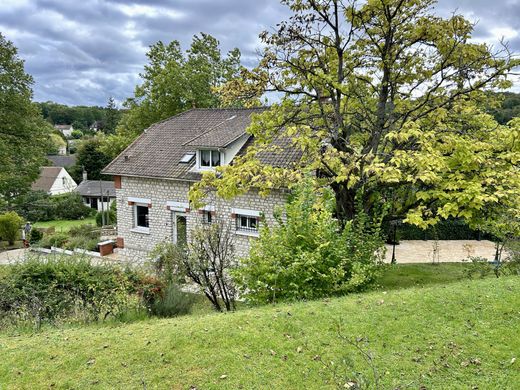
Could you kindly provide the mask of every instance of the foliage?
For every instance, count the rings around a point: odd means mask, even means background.
[[[151,254],[151,266],[156,272],[158,276],[169,283],[181,281],[186,278],[198,286],[203,293],[217,311],[230,311],[235,310],[236,289],[230,274],[237,266],[234,249],[233,238],[230,227],[222,222],[216,221],[211,224],[196,227],[190,234],[190,240],[187,246],[177,245],[167,242],[159,243]]]
[[[44,102],[36,103],[42,113],[44,118],[49,122],[53,124],[72,124],[75,129],[80,130],[88,130],[92,124],[97,121],[102,122],[106,122],[108,117],[113,115],[112,109],[116,111],[116,119],[120,114],[119,110],[114,105],[113,107],[83,106],[68,106],[49,101]]]
[[[55,247],[71,250],[82,249],[93,251],[97,250],[97,245],[100,240],[100,236],[101,232],[100,229],[93,225],[89,224],[75,226],[70,228],[68,232],[56,232],[52,234],[43,235],[45,236],[40,241],[39,245],[46,248]]]
[[[364,288],[375,280],[382,253],[383,245],[377,221],[369,221],[362,212],[356,219],[347,223],[342,232],[337,220],[333,218],[333,196],[327,191],[318,195],[308,183],[297,188],[293,197],[286,206],[284,219],[280,214],[277,218],[277,226],[272,227],[264,226],[260,229],[260,238],[252,243],[249,258],[242,260],[240,268],[235,271],[237,283],[246,298],[257,303],[276,302],[286,300],[313,299],[360,290]]]
[[[165,289],[162,296],[159,297],[149,308],[151,314],[158,317],[173,317],[190,313],[194,302],[194,295],[183,292],[175,283],[170,283]]]
[[[488,276],[493,273],[495,267],[491,264],[490,264],[488,259],[481,257],[477,257],[473,256],[468,258],[470,266],[466,270],[467,277],[471,279],[476,276],[483,278]]]
[[[520,94],[511,92],[502,92],[498,97],[501,101],[500,106],[496,107],[490,108],[490,111],[497,121],[499,123],[503,125],[507,124],[510,121],[515,118],[520,117]]]
[[[47,154],[51,155],[55,155],[59,154],[59,151],[60,147],[66,147],[67,144],[60,134],[55,133],[54,131],[50,136],[50,140],[49,147],[47,151]]]
[[[218,41],[210,35],[202,33],[194,36],[190,48],[187,52],[183,52],[178,41],[173,41],[167,44],[160,41],[151,46],[147,54],[149,63],[145,67],[145,71],[141,75],[142,83],[135,88],[134,96],[126,101],[124,105],[126,110],[116,129],[116,133],[104,139],[102,149],[104,154],[114,158],[145,129],[154,123],[194,107],[203,108],[220,106],[219,96],[213,89],[237,76],[240,62],[240,53],[238,49],[232,49],[225,58],[221,54]]]
[[[8,212],[0,215],[0,238],[7,241],[11,246],[19,238],[22,225],[24,221],[16,212]]]
[[[435,226],[431,226],[425,229],[420,228],[414,225],[403,223],[397,226],[397,232],[398,240],[455,240],[468,240],[491,239],[493,238],[491,234],[473,229],[466,223],[463,220],[450,218],[450,219],[439,221]],[[393,234],[393,229],[387,221],[383,226],[386,236],[390,242]]]
[[[117,223],[117,213],[111,210],[107,210],[102,212],[97,212],[95,217],[97,226],[102,226],[103,224],[103,218],[104,216],[105,224],[108,225],[116,225]]]
[[[103,133],[110,134],[114,133],[118,123],[121,117],[121,113],[116,107],[115,101],[113,97],[110,97],[107,103],[105,110],[105,120],[104,124]]]
[[[129,304],[129,293],[132,288],[126,273],[117,267],[108,265],[93,265],[88,258],[80,257],[52,257],[31,257],[12,266],[7,275],[0,279],[0,312],[5,321],[22,322],[32,322],[38,329],[43,322],[52,323],[78,315],[82,321],[96,321],[126,310]]]
[[[29,242],[31,245],[35,245],[39,243],[43,238],[43,233],[39,230],[35,228],[32,228],[30,234],[29,238]]]
[[[216,174],[209,174],[192,191],[192,201],[202,198],[205,187],[214,187],[221,196],[230,197],[254,187],[263,190],[294,185],[307,172],[317,172],[319,186],[330,185],[335,193],[336,203],[335,214],[343,224],[356,216],[356,197],[362,189],[362,209],[370,215],[377,215],[377,209],[382,202],[392,205],[389,215],[405,218],[406,222],[425,228],[447,218],[463,218],[471,224],[479,220],[481,211],[499,204],[506,206],[514,203],[520,190],[520,178],[517,167],[520,156],[520,145],[517,141],[520,128],[520,118],[502,126],[482,110],[493,104],[494,96],[484,93],[491,88],[502,89],[512,86],[507,76],[520,63],[505,47],[494,53],[486,44],[471,41],[474,25],[455,12],[450,18],[439,18],[433,11],[434,0],[401,0],[354,2],[319,2],[307,0],[286,0],[293,15],[273,31],[260,34],[265,47],[260,63],[239,86],[220,89],[224,100],[232,100],[251,92],[275,91],[282,94],[281,101],[255,118],[249,130],[256,140],[256,146],[232,165],[219,168]],[[261,151],[277,149],[279,139],[290,139],[289,147],[302,151],[303,155],[296,165],[287,168],[265,166],[260,163]]]
[[[101,175],[101,170],[107,166],[111,161],[111,157],[103,152],[101,147],[102,143],[102,138],[98,137],[94,137],[82,140],[76,153],[77,157],[75,165],[71,169],[71,175],[78,183],[82,181],[82,175],[84,170],[87,172],[89,180],[106,180],[108,176]]]
[[[186,255],[185,248],[175,245],[168,241],[162,241],[153,248],[149,255],[149,264],[151,269],[158,278],[163,281],[167,286],[177,282],[182,282],[182,279],[179,265],[182,263]]]
[[[28,190],[31,184],[39,175],[40,166],[44,163],[46,151],[49,147],[50,134],[52,130],[48,123],[43,120],[37,108],[31,101],[33,78],[24,71],[24,61],[18,57],[17,50],[0,32],[0,183],[0,196],[8,200]]]
[[[72,193],[67,193],[53,196],[51,199],[55,206],[55,212],[54,219],[72,220],[73,219],[81,219],[85,218],[89,216],[93,213],[93,210],[87,206],[83,205],[82,196],[75,192],[70,192]]]
[[[25,219],[32,222],[47,221],[54,219],[56,216],[56,203],[52,201],[51,196],[43,191],[29,191],[13,199],[11,206],[15,211]]]

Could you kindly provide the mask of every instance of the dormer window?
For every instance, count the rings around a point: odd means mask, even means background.
[[[200,150],[200,167],[209,168],[216,167],[221,165],[221,158],[220,151],[216,150]]]

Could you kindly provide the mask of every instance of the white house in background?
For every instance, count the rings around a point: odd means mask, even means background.
[[[32,190],[37,191],[43,191],[51,195],[55,195],[72,192],[77,188],[77,184],[65,169],[62,167],[47,166],[41,168],[40,175],[36,181],[32,185]]]
[[[74,129],[72,125],[55,125],[54,127],[62,133],[65,137],[69,137],[71,136]]]
[[[111,205],[116,200],[116,194],[114,182],[112,181],[86,180],[86,175],[84,172],[84,179],[78,186],[75,191],[79,193],[82,197],[84,204],[89,207],[101,211],[109,210]]]

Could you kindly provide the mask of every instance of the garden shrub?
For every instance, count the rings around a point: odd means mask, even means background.
[[[75,321],[94,321],[101,320],[126,310],[131,300],[130,294],[135,290],[132,279],[128,277],[129,271],[124,271],[113,265],[94,265],[89,258],[78,256],[50,256],[48,257],[31,257],[12,266],[7,274],[0,278],[0,318],[4,319],[3,324],[14,323],[32,322],[38,327],[43,323],[54,323],[64,320]]]
[[[103,225],[103,217],[104,215],[105,222],[109,221],[109,225],[116,225],[117,223],[117,213],[111,210],[107,211],[101,212],[97,212],[95,217],[97,226],[100,227]]]
[[[63,232],[57,232],[50,235],[44,235],[43,239],[40,242],[40,246],[46,248],[55,247],[64,248],[65,245],[69,239],[69,237],[67,233]]]
[[[43,191],[30,191],[18,197],[14,201],[14,210],[26,220],[32,222],[56,220],[56,204],[52,200],[50,195]]]
[[[383,254],[383,243],[378,222],[369,221],[367,216],[360,211],[356,220],[349,221],[342,230],[337,220],[333,218],[334,200],[330,193],[316,194],[311,185],[302,185],[285,207],[286,219],[277,214],[277,225],[273,227],[261,226],[259,239],[252,243],[249,258],[243,259],[241,266],[233,273],[244,297],[256,303],[274,302],[282,300],[311,299],[340,294],[363,289],[376,279]]]
[[[43,238],[43,233],[39,230],[35,228],[33,228],[30,233],[29,240],[29,241],[31,245],[35,245],[39,243]]]
[[[56,219],[71,220],[83,219],[92,215],[95,211],[89,207],[84,205],[81,196],[77,193],[68,193],[66,194],[56,195],[51,198],[56,207],[56,211],[55,215]]]
[[[194,296],[183,291],[174,283],[170,283],[165,289],[160,297],[154,301],[150,308],[150,314],[160,317],[173,317],[190,313],[194,302]]]
[[[13,245],[16,240],[20,238],[20,233],[24,220],[15,212],[11,211],[0,215],[0,237],[4,240],[8,241],[9,245]]]
[[[419,227],[405,223],[398,225],[397,230],[397,241],[402,240],[481,240],[488,239],[492,241],[493,237],[491,234],[471,229],[464,221],[457,219],[450,219],[446,220],[440,221],[434,226],[432,226],[427,229],[423,229]],[[384,221],[383,228],[387,243],[392,243],[393,239],[393,228],[388,221]]]

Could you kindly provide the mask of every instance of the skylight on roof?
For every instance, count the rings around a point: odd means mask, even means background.
[[[188,163],[192,160],[195,155],[195,153],[187,153],[181,158],[180,163]]]

